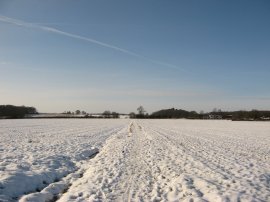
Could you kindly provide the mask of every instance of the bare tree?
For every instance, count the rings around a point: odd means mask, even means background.
[[[145,111],[146,112],[144,108],[142,107],[144,106],[139,106],[137,109],[139,115],[144,115]]]

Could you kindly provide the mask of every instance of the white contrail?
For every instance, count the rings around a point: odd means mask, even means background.
[[[30,23],[16,19],[0,15],[0,21],[11,24],[28,28],[32,28],[61,35],[77,39],[86,41],[95,44],[118,51],[122,52],[126,54],[144,59],[156,64],[168,67],[173,69],[185,71],[184,69],[172,64],[165,63],[161,61],[155,60],[142,55],[117,46],[106,43],[90,38],[66,32],[54,28],[33,23]]]

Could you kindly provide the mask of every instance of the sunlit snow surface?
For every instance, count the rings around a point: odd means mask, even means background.
[[[270,201],[270,122],[237,122],[217,120],[124,120],[64,119],[60,120],[54,119],[48,120],[0,120],[0,201],[15,201],[19,199],[23,201],[142,201],[265,201]]]
[[[125,127],[128,122],[127,120],[103,120],[71,119],[46,119],[34,120],[29,119],[25,120],[0,120],[0,201],[5,199],[6,201],[15,200],[22,195],[41,190],[53,182],[59,181],[63,177],[70,173],[74,173],[77,169],[81,167],[81,163],[89,158],[106,140],[109,137]]]

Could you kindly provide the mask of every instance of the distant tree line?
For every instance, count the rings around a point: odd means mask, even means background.
[[[28,114],[36,114],[38,113],[36,109],[37,108],[31,107],[22,106],[4,105],[0,105],[0,118],[23,118]]]
[[[181,109],[169,108],[171,109],[164,109],[154,112],[153,113],[149,115],[147,114],[142,106],[141,106],[137,109],[138,113],[136,115],[133,111],[129,114],[130,118],[141,118],[162,119],[171,119],[171,118],[175,119],[179,118],[194,119],[218,119],[239,120],[247,120],[251,121],[256,120],[270,120],[270,111],[250,110],[252,111],[223,111],[219,109],[214,108],[212,112],[205,113],[201,110],[199,114],[195,111],[188,111]]]
[[[198,119],[203,117],[195,111],[188,111],[180,109],[170,108],[172,109],[165,109],[155,112],[150,115],[151,118],[181,118]]]
[[[263,111],[252,109],[254,110],[248,111],[241,110],[239,111],[229,111],[225,112],[221,111],[214,111],[208,114],[210,114],[218,115],[222,116],[222,119],[240,120],[251,120],[249,121],[256,120],[270,120],[270,111]]]
[[[74,115],[84,115],[80,117],[89,118],[119,118],[120,114],[119,116],[119,113],[115,112],[112,112],[108,110],[105,111],[101,114],[96,114],[96,116],[94,116],[84,111],[76,110],[75,112],[67,111],[66,111],[61,114]]]
[[[138,113],[137,114],[133,112],[132,112],[129,114],[130,118],[140,118],[145,119],[149,118],[154,119],[163,119],[178,118],[182,118],[197,119],[202,118],[202,115],[198,114],[197,112],[193,111],[190,112],[185,110],[172,108],[170,109],[165,109],[154,112],[153,113],[149,115],[143,107],[144,106],[139,106],[137,109]]]
[[[76,112],[66,111],[65,111],[61,114],[75,115],[75,114],[78,115],[87,115],[87,112],[78,110],[74,111]]]
[[[119,116],[120,118],[119,113],[115,112],[111,112],[108,110],[107,110],[103,112],[103,117],[106,118],[119,118]]]
[[[261,120],[270,121],[270,111],[255,110],[247,111],[239,110],[241,111],[223,111],[219,109],[214,108],[212,112],[205,113],[201,110],[199,114],[195,111],[189,111],[181,109],[169,108],[171,109],[164,109],[154,112],[149,115],[146,111],[142,105],[137,108],[138,113],[131,112],[129,115],[130,118],[147,119],[149,118],[154,119],[175,119],[179,118],[194,119],[217,119],[240,120],[247,120],[245,121]],[[21,106],[5,105],[0,105],[0,118],[23,118],[27,115],[34,114],[38,114],[36,108],[32,107]],[[72,115],[70,116],[65,116],[61,117],[57,116],[56,118],[77,118],[75,117],[82,118],[119,118],[120,114],[116,112],[112,112],[107,110],[100,114],[92,115],[89,114],[84,111],[76,110],[75,112],[67,111],[62,114]],[[81,116],[72,116],[74,115],[83,115]]]

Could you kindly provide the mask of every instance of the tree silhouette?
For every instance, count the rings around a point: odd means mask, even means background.
[[[146,112],[144,108],[142,107],[144,106],[139,106],[137,109],[139,115],[144,115],[145,111]]]

